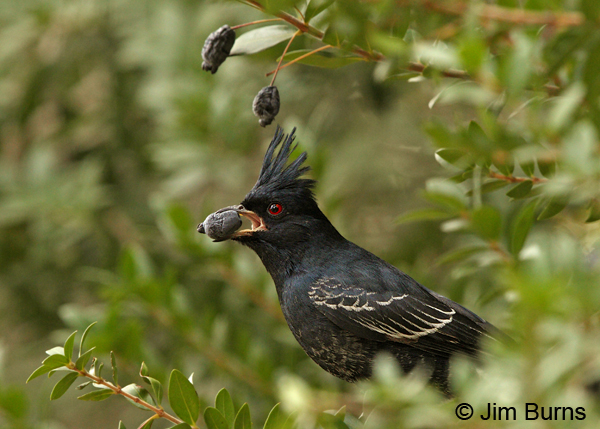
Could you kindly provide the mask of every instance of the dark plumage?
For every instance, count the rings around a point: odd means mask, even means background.
[[[305,152],[288,165],[289,156],[293,151],[294,131],[285,138],[282,130],[278,128],[265,156],[258,180],[239,206],[229,207],[252,221],[252,229],[237,231],[230,238],[247,246],[255,251],[274,280],[283,313],[292,332],[307,354],[325,370],[338,377],[351,382],[370,376],[375,355],[382,351],[392,354],[406,373],[419,365],[430,371],[432,383],[449,395],[449,359],[456,352],[476,357],[482,336],[494,338],[497,331],[488,322],[456,303],[426,288],[390,264],[342,237],[317,206],[312,190],[316,181],[300,177],[310,169],[302,165],[307,157]]]

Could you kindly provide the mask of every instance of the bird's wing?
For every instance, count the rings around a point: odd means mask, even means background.
[[[479,337],[487,334],[489,324],[474,314],[448,299],[441,300],[432,293],[423,288],[415,294],[392,291],[378,292],[350,285],[343,284],[338,280],[330,278],[322,278],[313,283],[308,291],[309,298],[316,307],[335,324],[361,337],[377,341],[394,341],[407,344],[435,354],[446,355],[456,352],[475,355],[478,349]]]

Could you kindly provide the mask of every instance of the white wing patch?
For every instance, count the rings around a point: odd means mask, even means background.
[[[346,313],[345,319],[358,325],[396,340],[413,340],[434,333],[452,321],[455,310],[440,303],[443,308],[438,308],[411,297],[407,294],[393,295],[393,292],[379,293],[340,284],[332,279],[325,278],[319,280],[309,289],[308,294],[313,303],[318,306],[323,306],[333,310],[341,310]]]

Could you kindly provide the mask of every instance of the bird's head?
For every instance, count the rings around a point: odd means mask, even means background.
[[[337,234],[318,206],[313,193],[316,181],[301,177],[311,168],[303,165],[307,157],[306,151],[302,153],[294,160],[289,162],[290,156],[295,149],[294,138],[295,129],[288,135],[284,135],[283,130],[278,127],[265,155],[257,182],[239,205],[220,210],[234,211],[251,221],[251,228],[228,232],[225,237],[218,237],[217,241],[232,239],[248,246],[260,253],[266,247],[274,249],[298,249],[299,243],[305,242],[319,231],[327,230]],[[201,224],[198,231],[205,232],[205,226]]]

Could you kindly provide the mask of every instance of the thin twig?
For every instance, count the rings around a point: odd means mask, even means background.
[[[529,181],[533,182],[535,184],[543,183],[548,181],[548,179],[535,177],[534,176],[530,177],[522,177],[508,176],[492,171],[490,171],[488,175],[489,177],[513,183],[519,183]]]
[[[273,18],[271,19],[266,19],[254,21],[246,23],[231,27],[232,30],[234,30],[248,26],[253,25],[269,22],[280,21],[282,20],[279,18]]]
[[[82,376],[91,379],[95,384],[99,384],[111,390],[116,394],[121,395],[142,406],[153,412],[160,417],[168,420],[176,424],[184,423],[183,421],[173,416],[162,409],[162,408],[154,406],[147,402],[126,392],[119,386],[117,386],[100,377],[91,374],[84,369],[78,369],[72,361],[66,367],[78,373]],[[197,427],[196,425],[191,427]]]
[[[445,77],[461,79],[471,79],[470,75],[466,71],[451,69],[443,70],[439,72]],[[407,69],[410,71],[421,73],[425,70],[427,66],[420,63],[414,62],[409,62]]]
[[[273,86],[275,82],[277,75],[284,57],[296,36],[302,33],[299,30],[294,33],[290,39],[283,52],[277,66],[276,71],[275,69],[274,75],[270,84],[270,86]]]
[[[458,1],[435,1],[427,0],[423,2],[424,7],[430,10],[445,14],[462,16],[471,9],[476,16],[483,20],[506,22],[514,24],[529,25],[548,25],[559,28],[565,27],[578,26],[582,25],[586,19],[581,12],[564,12],[542,11],[529,10],[503,7],[491,4],[479,4],[474,6],[469,3]]]
[[[279,67],[279,64],[276,70],[271,71],[265,75],[267,76],[267,77],[274,73],[277,73],[279,69],[280,70],[285,68],[305,58],[316,53],[332,47],[334,47],[330,45],[326,45],[305,54],[287,63],[283,66]],[[279,63],[280,65],[283,58],[283,54]]]

